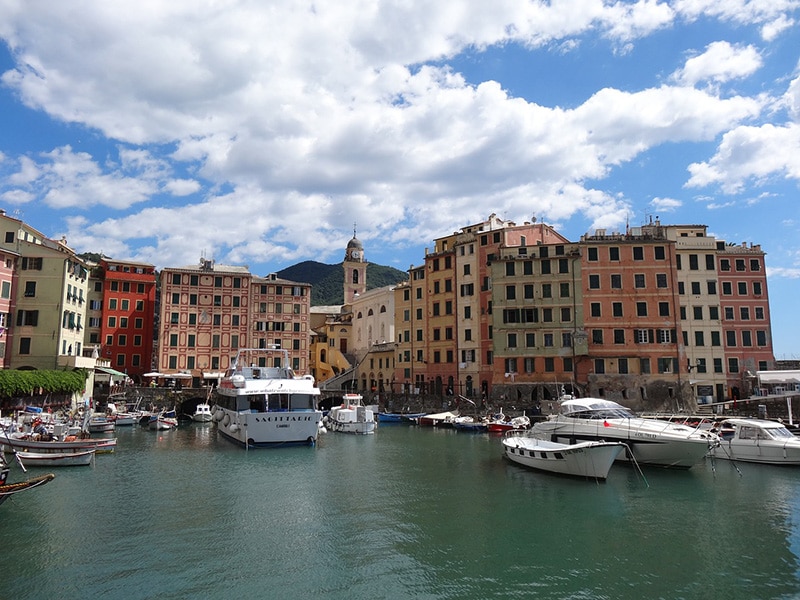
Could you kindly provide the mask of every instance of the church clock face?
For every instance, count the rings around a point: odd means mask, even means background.
[[[361,256],[361,252],[357,249],[353,249],[352,251],[351,249],[350,255],[353,260],[360,260]]]

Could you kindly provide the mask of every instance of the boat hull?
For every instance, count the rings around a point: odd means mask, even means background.
[[[114,452],[116,445],[116,438],[91,438],[79,439],[72,441],[49,441],[18,439],[12,437],[10,438],[0,438],[5,452],[20,451],[45,452],[78,452],[89,449],[94,449],[97,453],[108,452]]]
[[[576,444],[562,444],[538,439],[528,436],[508,436],[503,441],[505,456],[510,460],[525,467],[557,474],[601,480],[605,480],[611,467],[624,448],[624,444],[612,442],[584,442]]]
[[[222,411],[223,416],[217,423],[218,430],[225,438],[244,447],[266,447],[291,444],[305,444],[312,445],[316,443],[322,416],[322,411],[313,410],[274,412],[248,412],[240,413],[219,407],[217,411]]]
[[[17,455],[25,466],[48,467],[90,466],[95,454],[94,449],[77,452],[27,452],[23,451],[17,452]]]

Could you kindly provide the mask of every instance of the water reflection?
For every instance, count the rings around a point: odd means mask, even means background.
[[[407,426],[380,427],[375,436],[324,435],[317,446],[246,451],[218,437],[212,424],[188,424],[175,431],[155,432],[140,428],[117,431],[119,452],[98,458],[93,468],[61,471],[52,483],[23,501],[9,500],[0,510],[4,597],[61,596],[70,592],[105,598],[198,597],[221,598],[245,597],[406,598],[474,598],[503,597],[572,598],[711,597],[723,581],[725,598],[787,598],[798,591],[800,471],[740,464],[741,475],[725,461],[709,462],[688,471],[646,470],[646,481],[632,468],[614,466],[606,484],[556,477],[527,470],[503,459],[498,438]],[[91,540],[91,551],[77,551],[75,540]]]

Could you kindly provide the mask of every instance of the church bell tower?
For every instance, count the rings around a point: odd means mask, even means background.
[[[344,273],[344,304],[352,303],[358,296],[363,294],[366,290],[366,274],[367,262],[365,261],[363,247],[361,243],[356,236],[356,230],[354,225],[354,234],[352,239],[348,242],[343,263]]]

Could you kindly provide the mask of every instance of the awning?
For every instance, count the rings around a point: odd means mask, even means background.
[[[165,377],[164,376],[164,374],[157,372],[150,372],[144,374],[144,377],[155,378]]]
[[[129,376],[125,373],[121,372],[109,367],[95,367],[95,370],[114,376],[119,377],[126,378]]]
[[[203,378],[206,379],[220,379],[224,377],[226,373],[222,372],[207,372],[203,374]]]

